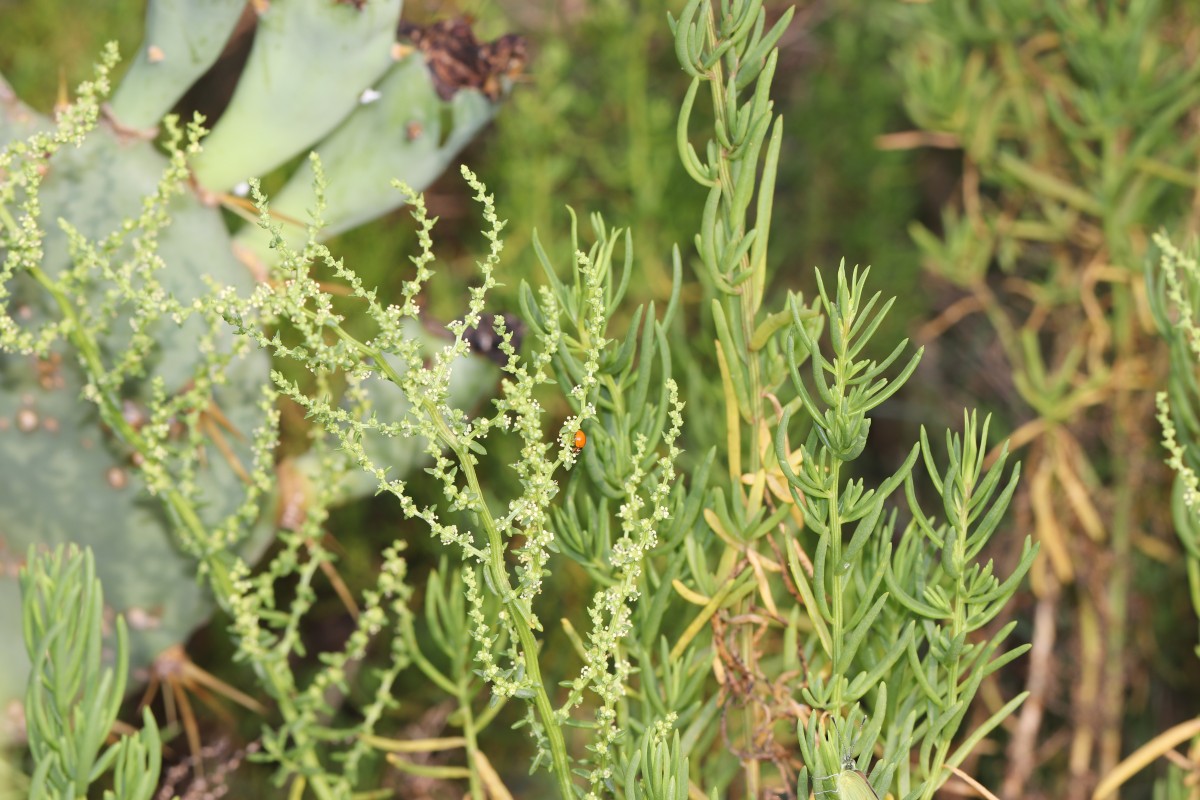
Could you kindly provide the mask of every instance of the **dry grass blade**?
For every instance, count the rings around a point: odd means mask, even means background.
[[[1200,735],[1200,716],[1180,724],[1160,734],[1126,758],[1100,782],[1092,796],[1092,800],[1102,800],[1114,794],[1128,780],[1143,769],[1182,743]]]

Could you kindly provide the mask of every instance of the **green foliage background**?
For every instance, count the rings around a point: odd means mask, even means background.
[[[540,282],[531,233],[564,230],[566,203],[582,211],[601,211],[613,225],[633,225],[636,272],[629,299],[664,302],[670,290],[670,246],[689,246],[703,200],[682,170],[675,153],[675,114],[688,82],[676,63],[662,9],[653,4],[602,0],[592,3],[490,3],[460,7],[477,18],[482,39],[517,30],[531,38],[533,57],[526,77],[489,131],[463,156],[498,199],[507,245],[496,303],[515,312],[520,281]],[[900,298],[877,341],[884,347],[912,333],[959,297],[945,282],[921,273],[922,252],[908,230],[914,219],[940,233],[943,206],[953,206],[962,165],[953,152],[939,149],[882,150],[876,137],[912,127],[898,55],[912,42],[917,18],[901,4],[851,0],[800,4],[796,21],[782,43],[775,99],[787,123],[775,207],[773,292],[795,287],[813,296],[812,265],[874,264],[871,290]],[[1125,625],[1144,620],[1146,632],[1130,640],[1121,690],[1148,702],[1126,704],[1122,719],[1110,720],[1126,753],[1200,704],[1200,686],[1191,652],[1197,627],[1177,623],[1189,615],[1183,574],[1160,520],[1150,520],[1144,548],[1128,551],[1136,567]],[[0,70],[28,103],[47,111],[61,83],[72,87],[87,74],[104,41],[116,39],[126,53],[140,38],[142,3],[0,2]],[[955,403],[993,404],[1007,432],[1030,419],[1005,384],[998,393],[979,355],[988,351],[986,331],[972,329],[931,355],[904,393],[880,410],[862,471],[887,474],[898,465],[919,423],[939,427],[959,413]],[[1069,739],[1090,724],[1069,699],[1074,659],[1088,654],[1076,639],[1088,625],[1066,612],[1057,622],[1066,652],[1051,668],[1042,738],[1058,748],[1046,754],[1022,797],[1064,797],[1069,754],[1056,740]],[[452,172],[427,193],[431,214],[439,217],[439,254],[445,265],[430,290],[435,316],[456,314],[461,284],[470,278],[480,241],[467,190]],[[401,213],[342,236],[330,245],[371,285],[398,287],[414,236],[409,226],[395,223]],[[328,526],[344,550],[342,568],[348,584],[370,572],[375,553],[391,538],[396,505],[380,500],[339,509]],[[719,393],[689,392],[689,423],[684,430],[685,459],[697,459],[721,438]],[[221,651],[223,619],[198,634],[190,650],[201,665],[237,682]],[[697,329],[702,293],[687,271],[676,333],[680,342]],[[1023,686],[1019,665],[983,696],[991,711]],[[1025,594],[1005,612],[1019,621],[1018,640],[1031,638],[1036,600]],[[435,546],[419,543],[412,558],[415,586],[438,566]],[[1005,772],[1003,751],[991,753],[971,772],[993,786]],[[682,382],[712,386],[704,365],[681,359]],[[1200,14],[1165,4],[1180,30],[1198,30]],[[441,4],[407,5],[404,15],[411,21],[447,12]],[[578,609],[587,599],[572,595],[570,574],[562,574],[555,592]],[[407,702],[402,710],[416,730],[428,722],[428,710]],[[335,597],[322,598],[329,627],[341,623]],[[1020,519],[1029,521],[1027,489],[1023,484],[1016,504]],[[1149,775],[1127,795],[1150,797]],[[303,439],[304,422],[289,416],[292,437]],[[570,643],[552,637],[546,649],[569,651]],[[243,768],[237,781],[266,780]],[[523,786],[516,770],[509,784],[516,792]],[[497,461],[513,460],[513,453],[492,452]],[[1086,770],[1088,789],[1099,776]],[[1094,465],[1105,474],[1113,464]]]

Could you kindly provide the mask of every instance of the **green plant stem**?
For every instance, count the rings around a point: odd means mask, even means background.
[[[479,779],[477,764],[478,743],[474,717],[471,708],[471,697],[469,689],[470,675],[461,677],[455,695],[459,704],[459,709],[462,716],[462,725],[463,735],[466,740],[466,759],[469,772],[470,793],[472,800],[485,800],[485,795]]]
[[[530,616],[519,596],[513,591],[503,559],[503,542],[489,507],[482,500],[484,495],[468,452],[461,445],[453,448],[469,487],[481,501],[478,509],[489,543],[488,554],[489,562],[486,568],[492,571],[503,605],[512,615],[513,626],[521,643],[526,673],[534,688],[534,702],[549,742],[554,773],[563,800],[574,800],[575,795],[570,778],[570,768],[564,737],[541,677],[537,642],[528,623]],[[440,415],[435,411],[437,422],[446,427]]]
[[[830,539],[831,561],[836,583],[835,591],[831,592],[831,628],[833,632],[831,639],[833,652],[829,655],[835,670],[840,666],[840,658],[843,647],[844,628],[844,603],[843,592],[845,584],[849,579],[849,573],[842,574],[842,538],[840,512],[838,499],[840,482],[841,462],[834,458],[830,470],[830,483],[828,535]],[[834,680],[833,685],[833,699],[835,708],[840,709],[843,703],[843,688],[846,680]],[[816,591],[823,591],[823,587],[816,587]]]
[[[1121,757],[1120,725],[1115,722],[1124,718],[1124,714],[1128,597],[1132,551],[1132,534],[1138,490],[1144,470],[1143,459],[1146,448],[1137,446],[1128,421],[1145,419],[1147,415],[1135,408],[1129,391],[1120,391],[1114,399],[1114,451],[1112,484],[1115,491],[1111,532],[1111,544],[1113,556],[1112,573],[1106,584],[1105,596],[1109,605],[1107,616],[1113,623],[1106,626],[1107,649],[1106,662],[1106,679],[1103,691],[1104,712],[1112,723],[1105,726],[1101,739],[1100,758],[1100,774],[1109,774]],[[1131,337],[1125,336],[1120,344],[1124,363],[1131,363],[1133,355],[1127,345]],[[1133,326],[1124,326],[1125,331],[1131,331]]]
[[[417,646],[415,635],[411,630],[406,633],[412,651],[410,656],[418,668],[430,681],[449,694],[456,696],[460,695],[460,688],[458,684],[452,682],[437,669],[424,655]]]
[[[626,414],[624,399],[624,393],[613,378],[609,375],[601,375],[600,381],[608,391],[608,395],[612,404],[612,416],[617,419],[623,419]],[[614,458],[623,461],[628,461],[632,459],[632,454],[628,450],[628,444],[624,439],[616,438],[613,445],[618,449],[613,454]]]
[[[11,234],[15,235],[20,230],[17,224],[6,205],[0,204],[0,220]]]
[[[39,266],[30,266],[29,272],[53,297],[61,312],[69,322],[67,337],[76,348],[85,365],[85,373],[94,376],[101,376],[107,373],[97,344],[81,324],[77,313],[58,285]],[[146,455],[150,448],[142,435],[122,414],[120,400],[97,384],[96,388],[101,401],[98,405],[103,421],[127,444],[137,452]],[[207,527],[200,518],[193,504],[174,487],[161,492],[169,511],[182,529],[189,533],[194,545],[205,541]],[[214,595],[225,611],[231,610],[224,605],[225,599],[234,595],[228,560],[221,558],[223,551],[205,551],[202,557],[214,583]]]
[[[946,760],[954,743],[952,738],[947,739],[943,737],[933,749],[933,760],[928,769],[928,775],[932,777],[947,775]],[[960,653],[948,666],[945,682],[947,694],[946,702],[947,706],[958,702],[959,686],[962,673]],[[951,621],[951,637],[956,638],[966,625],[961,612],[961,598],[967,593],[964,580],[961,576],[956,579],[956,590]],[[943,781],[936,779],[926,781],[922,795],[922,800],[932,800]],[[967,501],[963,501],[963,510],[968,507]],[[947,531],[947,536],[953,535],[953,531]],[[958,559],[961,564],[963,559]]]
[[[409,644],[409,655],[416,666],[430,681],[458,701],[458,711],[462,720],[461,726],[466,744],[467,766],[469,773],[470,794],[473,800],[485,800],[485,795],[479,780],[476,757],[478,750],[477,734],[479,729],[471,709],[470,674],[460,675],[457,681],[453,682],[439,671],[425,656],[419,647],[410,619],[404,624],[403,634]]]
[[[574,800],[575,795],[570,778],[570,767],[564,736],[557,720],[540,672],[537,642],[533,635],[530,612],[513,590],[503,558],[504,550],[502,538],[490,509],[483,501],[484,495],[469,451],[448,426],[440,411],[432,401],[424,398],[422,405],[437,429],[444,445],[454,452],[468,486],[480,502],[476,510],[482,522],[488,541],[488,563],[484,566],[491,574],[499,593],[500,601],[511,616],[514,628],[520,641],[526,674],[534,687],[534,704],[550,745],[553,770],[563,800]],[[362,342],[335,324],[332,329],[341,338],[364,355],[370,357],[382,373],[398,386],[402,385],[401,378],[376,349]]]
[[[726,315],[732,318],[735,307],[742,330],[743,352],[726,354],[729,359],[737,358],[745,365],[748,384],[749,407],[736,416],[726,415],[735,425],[739,419],[747,421],[750,432],[749,441],[753,443],[749,450],[749,471],[752,475],[762,469],[760,449],[757,445],[758,433],[763,426],[761,373],[758,353],[749,348],[756,325],[756,280],[752,278],[736,288],[737,300],[725,295]],[[717,176],[726,205],[725,223],[728,229],[726,240],[740,240],[744,234],[745,220],[735,219],[729,204],[734,195],[735,186],[728,154],[722,149],[717,165]],[[707,74],[715,118],[728,119],[722,61],[718,59]],[[744,630],[739,637],[740,659],[753,673],[758,656],[754,637]],[[747,797],[760,797],[761,774],[756,759],[743,764]],[[714,50],[718,47],[718,34],[711,5],[706,5],[706,29],[709,47]],[[757,714],[753,705],[747,703],[742,712],[744,729],[750,736],[758,726]],[[739,476],[731,475],[731,494],[744,504],[746,497]],[[745,597],[736,603],[736,614],[744,613],[751,601]],[[750,266],[749,254],[742,254],[738,272]],[[770,220],[758,220],[759,226],[768,227]],[[744,169],[755,168],[753,164],[742,164]]]
[[[997,336],[1006,357],[1014,372],[1024,369],[1024,358],[1020,345],[1019,337],[1005,311],[1004,306],[984,280],[980,279],[970,284],[969,289],[980,305]]]
[[[756,354],[752,352],[735,354],[742,358],[748,369],[750,408],[745,409],[752,434],[756,434],[762,422],[760,365]],[[743,342],[747,344],[753,339],[757,310],[755,306],[755,279],[742,282],[737,291],[740,312],[739,316],[743,331]],[[725,79],[722,62],[719,58],[713,65],[708,75],[708,79],[715,119],[728,119],[725,91]],[[727,152],[722,149],[717,167],[722,196],[728,202],[734,195],[735,185]],[[711,5],[706,8],[706,24],[709,47],[715,50],[718,46],[718,35]],[[731,229],[727,232],[727,240],[739,240],[744,233],[744,220],[736,220],[731,213],[726,213],[726,222]],[[757,472],[761,467],[759,449],[753,445],[750,449],[750,472]],[[749,266],[750,258],[748,253],[742,255],[739,263],[743,269]],[[769,226],[770,220],[758,220],[759,224],[764,227]],[[741,495],[741,485],[734,485],[733,489]],[[755,168],[757,165],[743,165],[743,168]]]

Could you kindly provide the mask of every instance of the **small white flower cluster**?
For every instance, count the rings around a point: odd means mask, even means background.
[[[1197,514],[1196,502],[1200,488],[1200,479],[1195,471],[1188,466],[1185,459],[1185,448],[1178,440],[1178,435],[1171,413],[1167,392],[1158,392],[1156,396],[1157,418],[1163,430],[1162,444],[1168,453],[1166,464],[1178,475],[1182,485],[1182,501],[1193,515]]]
[[[1153,235],[1153,242],[1162,252],[1161,260],[1162,272],[1165,280],[1166,296],[1176,316],[1175,326],[1185,337],[1195,359],[1200,363],[1200,329],[1195,318],[1194,304],[1195,298],[1189,298],[1188,286],[1194,292],[1200,289],[1200,263],[1177,248],[1162,232]]]
[[[67,144],[81,145],[98,123],[101,96],[108,91],[108,73],[118,55],[110,45],[93,81],[81,85],[77,100],[58,115],[55,127],[0,149],[0,249],[5,253],[0,273],[0,352],[28,355],[53,366],[65,352],[74,355],[79,367],[63,365],[64,381],[81,380],[83,398],[95,405],[102,421],[149,493],[166,503],[182,549],[201,560],[201,573],[209,572],[228,547],[246,536],[258,505],[271,482],[275,419],[268,413],[248,455],[254,465],[249,473],[216,429],[227,421],[215,402],[217,389],[226,384],[230,366],[246,351],[245,343],[232,341],[217,309],[221,300],[213,294],[182,302],[167,286],[178,287],[179,275],[168,275],[159,253],[160,235],[173,221],[178,197],[189,191],[189,159],[198,152],[203,129],[197,120],[182,128],[174,117],[164,120],[166,167],[134,218],[112,218],[109,232],[93,240],[68,219],[57,220],[65,238],[67,259],[61,264],[46,264],[39,194],[44,176],[71,163],[49,161]],[[222,521],[200,512],[217,504],[204,495],[207,454],[214,446],[248,487],[240,505]],[[16,277],[25,275],[43,289],[48,303],[9,304]],[[187,350],[171,349],[170,342],[186,324]],[[114,466],[116,479],[124,486],[126,469]],[[173,374],[170,386],[163,373]]]
[[[595,595],[589,611],[592,622],[585,664],[565,703],[556,713],[540,671],[537,632],[542,629],[532,606],[541,593],[555,539],[551,512],[560,492],[558,471],[574,467],[583,452],[589,426],[600,442],[614,433],[595,426],[604,380],[602,364],[631,362],[605,358],[612,341],[606,335],[612,300],[612,250],[620,235],[609,236],[596,217],[598,243],[587,252],[573,246],[576,283],[568,289],[548,270],[551,286],[523,294],[535,343],[521,358],[503,316],[494,316],[492,326],[505,360],[500,391],[491,414],[470,415],[452,402],[450,388],[454,366],[470,353],[466,334],[480,325],[504,243],[492,198],[469,169],[462,172],[482,208],[489,251],[478,264],[482,280],[471,290],[466,314],[448,324],[449,340],[433,350],[412,333],[421,311],[417,299],[432,274],[432,225],[422,198],[401,186],[418,227],[419,254],[413,257],[414,275],[402,285],[403,302],[386,306],[314,238],[322,207],[320,163],[314,161],[318,201],[308,245],[299,253],[290,251],[275,229],[280,267],[245,301],[226,293],[213,304],[238,331],[279,356],[297,360],[316,377],[344,374],[348,390],[340,404],[278,373],[272,375],[279,392],[297,403],[350,462],[374,477],[380,490],[395,494],[406,518],[419,519],[444,546],[459,551],[466,620],[461,620],[477,671],[496,697],[530,699],[528,722],[539,751],[561,775],[570,769],[561,728],[589,690],[598,698],[590,782],[594,792],[612,775],[618,735],[617,708],[633,672],[625,647],[643,578],[643,567],[669,515],[682,418],[677,386],[666,376],[661,403],[669,423],[658,445],[660,423],[633,431],[602,463],[617,461],[611,486],[620,487],[624,499],[616,518],[622,533],[609,552],[612,584]],[[443,501],[422,506],[371,456],[365,443],[371,436],[418,438],[431,463],[426,471],[441,484]],[[517,437],[521,456],[512,466],[522,490],[498,511],[481,484],[477,459],[492,431]],[[330,295],[310,275],[314,262],[326,266],[360,303],[375,329],[367,339],[348,333]],[[573,409],[554,440],[545,440],[545,406],[537,394],[560,384]],[[397,415],[382,421],[370,399],[376,386],[403,396]],[[250,186],[265,227],[272,228],[263,196],[255,183]],[[374,613],[363,632],[384,622]]]
[[[92,80],[80,84],[77,99],[59,113],[52,129],[35,133],[26,140],[16,140],[0,150],[0,242],[3,246],[4,261],[0,268],[0,310],[11,295],[9,284],[14,275],[24,272],[38,274],[45,254],[42,245],[45,235],[40,225],[41,209],[39,193],[51,157],[65,145],[80,146],[96,126],[100,113],[100,102],[110,91],[109,74],[119,59],[115,43],[109,43],[102,55]],[[69,326],[65,319],[58,324],[46,324],[37,335],[25,329],[7,313],[0,313],[0,350],[47,357],[53,343],[66,335]],[[9,209],[14,206],[20,211],[15,219]]]
[[[1161,269],[1165,297],[1174,316],[1172,323],[1175,335],[1183,338],[1193,359],[1192,369],[1200,362],[1200,325],[1196,321],[1195,306],[1200,289],[1200,265],[1194,257],[1188,255],[1175,246],[1163,232],[1153,235],[1153,242],[1161,250]],[[1182,501],[1195,519],[1197,515],[1196,505],[1200,486],[1200,478],[1189,464],[1187,445],[1179,440],[1179,434],[1172,416],[1168,394],[1162,391],[1156,395],[1157,417],[1163,429],[1163,446],[1168,452],[1167,465],[1179,476],[1182,492]]]
[[[658,543],[658,528],[669,519],[669,499],[675,476],[674,465],[681,452],[675,443],[682,429],[682,404],[674,380],[667,380],[670,426],[664,434],[666,450],[657,460],[652,474],[646,475],[640,466],[646,453],[646,437],[638,435],[632,460],[633,467],[624,484],[625,501],[618,510],[622,533],[612,548],[610,558],[616,582],[596,594],[589,608],[592,625],[584,665],[577,679],[571,682],[568,700],[557,712],[558,720],[566,722],[573,707],[582,702],[584,690],[589,689],[599,698],[595,721],[596,736],[593,743],[588,798],[599,798],[601,789],[610,778],[616,761],[614,746],[623,733],[617,724],[617,705],[624,696],[632,670],[623,644],[631,632],[632,603],[638,598],[643,562]]]

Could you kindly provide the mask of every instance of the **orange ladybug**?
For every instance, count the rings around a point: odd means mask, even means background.
[[[581,430],[577,430],[574,435],[573,442],[574,447],[577,451],[582,449],[586,444],[587,438],[585,433]]]

